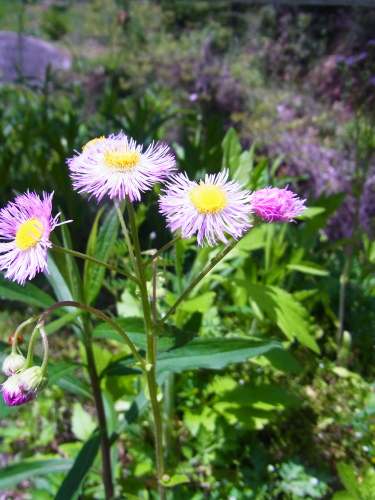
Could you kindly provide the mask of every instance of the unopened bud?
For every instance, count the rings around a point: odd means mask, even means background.
[[[11,376],[8,379],[3,385],[3,395],[5,403],[9,406],[19,406],[28,402],[36,398],[39,393],[45,388],[48,382],[48,379],[45,375],[40,367],[33,367],[26,370],[22,373],[18,373]]]
[[[21,354],[13,353],[15,354],[10,354],[4,361],[2,366],[2,370],[7,376],[11,376],[15,374],[22,369],[26,361],[25,357]]]

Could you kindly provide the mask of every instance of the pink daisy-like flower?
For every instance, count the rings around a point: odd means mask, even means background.
[[[186,173],[174,176],[173,181],[167,184],[167,189],[162,190],[167,194],[160,196],[159,202],[161,214],[165,215],[172,232],[176,232],[180,230],[183,238],[189,238],[197,233],[198,245],[202,246],[206,242],[209,246],[218,245],[217,239],[228,245],[228,241],[224,233],[231,235],[236,240],[249,230],[251,226],[249,217],[252,209],[249,203],[250,199],[250,192],[246,190],[241,190],[241,185],[235,181],[227,182],[229,171],[225,170],[217,174],[206,175],[204,181],[197,182],[189,180]]]
[[[6,270],[5,277],[24,285],[26,279],[33,279],[37,273],[44,271],[48,274],[47,263],[47,249],[52,246],[49,237],[52,230],[58,225],[57,221],[60,213],[53,218],[51,214],[53,192],[49,195],[43,192],[43,200],[36,193],[26,191],[23,195],[16,197],[14,202],[9,202],[7,206],[0,210],[0,270]]]
[[[269,187],[253,192],[251,196],[251,204],[254,211],[259,217],[268,222],[295,222],[293,218],[300,215],[308,208],[303,205],[306,200],[299,199],[296,194],[286,188],[285,189],[281,189],[274,187]]]
[[[116,197],[121,200],[128,196],[131,201],[141,200],[141,193],[151,189],[155,183],[163,181],[176,168],[174,156],[170,153],[168,145],[152,143],[144,153],[141,146],[137,142],[121,133],[116,136],[112,134],[107,138],[102,137],[91,141],[84,146],[82,153],[68,160],[73,186],[80,193],[88,193],[92,196],[96,196],[99,202],[107,193],[111,199]]]

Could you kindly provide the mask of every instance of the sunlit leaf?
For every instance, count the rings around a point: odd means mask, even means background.
[[[157,368],[158,372],[166,371],[179,372],[186,370],[202,368],[216,369],[220,369],[231,363],[236,363],[245,361],[251,357],[260,355],[276,348],[282,348],[281,344],[271,341],[263,341],[250,339],[236,338],[196,338],[185,346],[172,351],[159,354],[157,358]]]
[[[319,348],[315,340],[309,332],[308,314],[305,308],[298,302],[294,298],[291,294],[275,286],[267,286],[253,283],[243,280],[235,280],[238,286],[242,287],[248,292],[249,296],[255,303],[258,308],[272,321],[277,325],[290,340],[296,339],[301,343],[319,354]]]

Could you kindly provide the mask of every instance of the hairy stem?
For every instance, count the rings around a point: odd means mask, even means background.
[[[147,289],[147,285],[144,267],[142,264],[142,256],[138,236],[133,207],[129,199],[127,197],[127,203],[130,225],[132,231],[136,264],[138,270],[137,275],[139,282],[139,286],[144,317],[146,336],[146,360],[147,364],[146,371],[146,376],[151,406],[154,422],[156,459],[158,479],[158,489],[161,500],[165,500],[165,488],[160,482],[164,474],[164,463],[162,433],[162,421],[158,398],[158,386],[156,380],[156,341],[153,332],[153,327]]]
[[[161,248],[150,257],[143,265],[144,269],[145,268],[153,261],[164,252],[179,241],[181,238],[181,236],[178,236],[172,240]]]
[[[223,250],[219,254],[212,258],[210,262],[202,272],[198,275],[181,295],[170,309],[165,315],[157,324],[158,326],[162,326],[169,317],[175,312],[177,308],[181,303],[197,285],[227,254],[235,247],[242,238],[238,240],[234,241]]]

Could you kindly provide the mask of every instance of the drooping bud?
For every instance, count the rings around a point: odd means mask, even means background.
[[[11,376],[15,374],[22,369],[26,361],[25,357],[22,354],[12,353],[5,359],[2,366],[2,370],[7,376]]]
[[[3,395],[5,403],[9,406],[18,406],[26,403],[36,398],[39,393],[48,385],[48,379],[43,372],[42,367],[32,367],[19,374],[12,375],[3,385]]]

